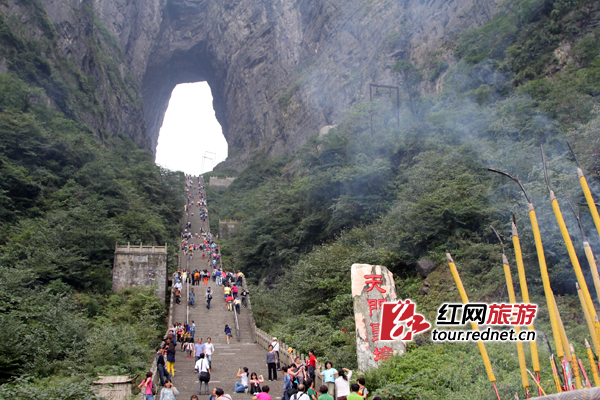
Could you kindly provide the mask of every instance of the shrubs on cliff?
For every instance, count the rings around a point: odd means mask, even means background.
[[[43,90],[26,84],[14,75],[0,75],[0,183],[0,333],[4,339],[0,347],[0,384],[25,374],[34,380],[19,380],[9,387],[0,387],[0,393],[6,390],[16,393],[38,390],[41,378],[47,378],[45,392],[64,390],[77,398],[86,398],[86,383],[68,378],[73,374],[104,372],[137,374],[146,367],[164,323],[164,306],[150,291],[141,289],[111,296],[111,272],[115,242],[169,243],[171,265],[177,253],[178,222],[183,201],[183,176],[161,169],[154,164],[152,154],[138,149],[127,137],[107,138],[101,145],[76,123],[51,108]],[[123,347],[113,341],[117,335],[127,339]]]

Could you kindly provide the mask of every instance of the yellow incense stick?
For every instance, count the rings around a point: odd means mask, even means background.
[[[578,166],[577,170],[579,181],[585,196],[586,200],[594,221],[598,233],[600,236],[600,216],[598,212],[586,179],[581,168]]]
[[[576,355],[572,344],[569,345],[569,346],[572,357],[571,365],[575,378],[576,383],[576,387],[578,390],[583,388],[578,364]]]
[[[522,379],[522,384],[526,391],[529,389],[529,384],[527,372],[527,368],[525,359],[525,355],[523,346],[523,342],[517,340],[517,348],[519,363]],[[505,254],[502,255],[503,261],[503,266],[506,280],[509,299],[509,303],[516,303],[516,298],[510,268],[508,264],[508,260]],[[520,326],[516,326],[515,328],[517,336],[520,331]]]
[[[589,329],[592,336],[592,344],[594,341],[598,342],[597,337],[595,326],[586,304],[583,298],[583,295],[580,287],[578,283],[576,281],[576,287],[579,299],[583,309],[585,318]]]
[[[536,214],[532,203],[528,203],[529,215],[533,231],[537,254],[547,303],[548,310],[550,317],[551,324],[557,355],[562,362],[564,355],[562,344],[560,337],[560,330],[557,319],[554,305],[554,300],[549,278],[540,232]]]
[[[573,245],[567,228],[562,215],[559,205],[555,196],[554,192],[550,189],[550,196],[553,210],[566,246],[574,270],[578,281],[581,288],[582,294],[591,317],[595,317],[596,313],[586,282]],[[596,340],[593,345],[596,349],[600,348],[598,345],[598,341]]]
[[[454,262],[450,254],[446,253],[448,263],[452,274],[454,279],[462,301],[465,304],[469,303],[469,300],[461,280]],[[495,383],[496,379],[492,369],[491,363],[484,344],[481,340],[477,342],[480,353],[482,357],[488,378],[491,383]],[[478,326],[475,322],[471,322],[472,330],[479,330]]]
[[[583,242],[586,257],[590,266],[591,271],[596,292],[598,300],[600,301],[600,278],[594,255],[588,241]],[[598,349],[595,350],[598,352]]]
[[[558,323],[559,324],[561,339],[562,346],[564,350],[566,360],[570,363],[572,362],[572,356],[570,350],[569,343],[568,339],[566,335],[566,331],[563,324],[562,319],[555,300],[554,301],[554,305]]]
[[[600,386],[600,378],[598,374],[598,370],[594,359],[594,355],[592,351],[591,347],[587,339],[585,339],[585,344],[587,349],[588,359],[590,363],[590,368],[591,368],[595,386],[597,387]]]
[[[530,303],[529,294],[526,279],[521,247],[517,229],[515,222],[513,220],[512,225],[512,239],[515,252],[518,273],[523,303]],[[530,341],[530,346],[533,368],[534,372],[539,373],[541,369],[539,361],[538,350],[536,341]],[[526,328],[531,331],[535,330],[533,322]]]

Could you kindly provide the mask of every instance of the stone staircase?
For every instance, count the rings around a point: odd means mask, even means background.
[[[196,325],[196,332],[195,339],[202,338],[204,344],[209,336],[215,348],[215,352],[212,359],[211,381],[209,385],[210,392],[215,387],[220,387],[235,400],[251,399],[252,395],[243,393],[234,393],[235,382],[240,380],[236,376],[239,367],[248,367],[250,373],[254,372],[267,378],[266,357],[266,351],[255,343],[252,319],[247,309],[241,306],[241,312],[238,316],[240,336],[238,341],[236,333],[234,313],[226,310],[222,287],[217,287],[215,282],[210,280],[208,285],[213,291],[213,297],[210,310],[206,308],[206,301],[204,297],[206,286],[183,285],[182,301],[192,287],[196,294],[196,307],[189,307],[186,300],[179,305],[173,305],[172,321],[184,323],[194,321]],[[176,355],[174,385],[180,392],[178,398],[188,400],[191,395],[198,394],[198,375],[194,370],[195,359],[187,357],[187,353],[179,351],[180,344]],[[203,260],[200,252],[196,252],[192,260],[187,260],[182,252],[180,256],[180,266],[192,270],[197,269],[207,269],[212,273],[207,259]],[[197,205],[191,205],[188,220],[192,222],[192,232],[198,232],[200,228],[209,229],[209,219],[202,223]],[[283,382],[281,377],[278,382],[264,382],[271,387],[270,394],[275,399],[281,398],[283,390]],[[224,329],[226,324],[232,328],[233,338],[228,346]],[[197,180],[190,193],[196,194],[193,201],[197,201]],[[191,243],[200,243],[199,239],[194,239]],[[202,393],[199,398],[208,397]],[[185,219],[182,224],[189,221]]]

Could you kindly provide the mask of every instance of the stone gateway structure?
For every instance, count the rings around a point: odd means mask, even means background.
[[[406,346],[401,340],[387,341],[380,341],[381,305],[386,302],[392,302],[397,300],[393,275],[386,267],[366,264],[353,264],[351,268],[352,286],[352,293],[355,316],[358,367],[359,373],[378,367],[379,363],[395,355],[403,354],[406,350]]]
[[[125,288],[133,286],[156,286],[156,294],[161,299],[166,299],[167,283],[167,246],[143,246],[140,242],[140,246],[132,246],[128,243],[127,245],[116,245],[115,249],[113,273],[113,290],[116,292]]]

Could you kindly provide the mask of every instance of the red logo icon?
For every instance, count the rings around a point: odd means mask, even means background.
[[[431,324],[425,320],[424,316],[415,312],[416,308],[416,304],[409,299],[401,300],[395,303],[382,303],[381,322],[379,332],[379,340],[384,341],[398,340],[407,341],[411,341],[414,335],[427,331],[431,328]]]

